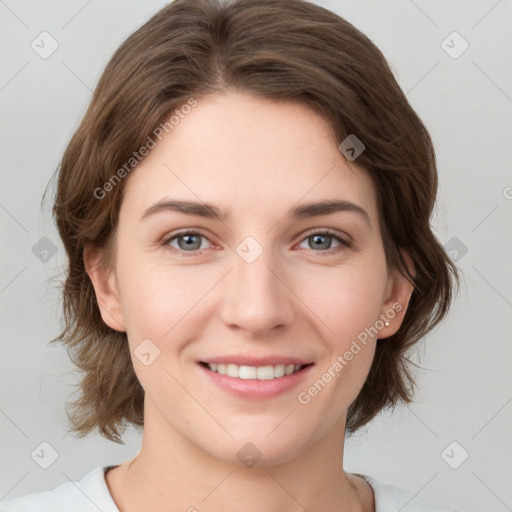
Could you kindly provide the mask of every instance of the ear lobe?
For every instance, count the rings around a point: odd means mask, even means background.
[[[97,301],[103,321],[112,329],[122,332],[126,331],[124,318],[114,270],[107,267],[102,260],[102,254],[99,249],[93,247],[89,245],[84,248],[83,255],[86,271],[93,285]]]
[[[401,273],[396,270],[390,278],[387,297],[383,305],[383,309],[381,317],[385,322],[389,322],[389,325],[385,325],[379,332],[379,338],[386,338],[395,334],[398,330],[403,322],[414,287],[412,283]],[[401,249],[400,252],[405,262],[410,274],[415,278],[416,272],[412,258],[406,251]]]

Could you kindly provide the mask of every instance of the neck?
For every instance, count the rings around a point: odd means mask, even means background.
[[[246,467],[217,459],[192,444],[177,432],[157,421],[146,421],[140,453],[130,462],[123,465],[113,497],[122,512],[130,512],[134,510],[168,511],[171,503],[172,509],[192,512],[215,511],[273,512],[312,511],[319,510],[337,512],[363,512],[362,498],[343,470],[344,425],[338,425],[318,443],[294,457],[284,462],[263,465],[259,463],[252,467]]]

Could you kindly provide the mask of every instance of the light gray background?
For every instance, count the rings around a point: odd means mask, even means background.
[[[512,75],[510,65],[512,42],[512,1],[506,0],[436,2],[419,0],[365,1],[324,0],[318,3],[342,15],[370,37],[384,52],[409,100],[431,132],[436,147],[440,174],[439,200],[432,223],[443,245],[454,237],[469,250],[458,261],[466,280],[446,322],[425,340],[417,358],[424,369],[417,378],[421,389],[414,404],[381,417],[347,443],[346,470],[370,474],[379,480],[404,487],[418,495],[469,512],[512,510],[512,443],[510,433],[512,410],[511,362],[512,292],[510,217],[512,206],[511,144],[512,124]],[[141,437],[133,428],[125,434],[126,446],[119,446],[93,434],[80,441],[66,434],[65,401],[70,399],[78,377],[63,347],[46,345],[59,331],[59,280],[67,263],[46,202],[43,213],[40,208],[41,195],[86,107],[94,87],[109,57],[125,37],[166,3],[157,1],[28,1],[0,0],[1,69],[0,74],[1,156],[0,220],[2,231],[2,267],[0,278],[1,328],[0,462],[0,501],[79,478],[96,466],[123,462],[137,453]],[[42,31],[48,31],[60,46],[51,56],[44,60],[30,46]],[[42,469],[30,455],[45,440],[57,451],[58,457],[48,469]],[[470,45],[457,59],[448,55],[441,43],[456,30]],[[58,253],[44,264],[31,250],[43,236],[57,245]],[[467,450],[469,458],[455,470],[440,455],[453,440],[460,444],[444,458],[455,465]],[[457,54],[463,42],[450,38],[446,42]]]

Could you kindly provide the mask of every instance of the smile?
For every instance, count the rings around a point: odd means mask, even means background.
[[[244,354],[220,356],[204,361],[197,361],[202,374],[206,377],[207,381],[223,392],[245,400],[264,400],[273,398],[297,388],[307,377],[311,372],[315,364],[306,360],[287,356],[271,355],[264,357],[255,357]]]
[[[289,364],[287,365],[282,364],[261,366],[254,366],[240,365],[229,363],[201,363],[211,371],[228,377],[246,380],[252,379],[259,380],[269,380],[276,379],[291,375],[300,371],[308,365]]]

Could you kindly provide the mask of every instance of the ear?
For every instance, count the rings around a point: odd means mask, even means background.
[[[103,321],[110,327],[115,330],[122,332],[126,332],[124,316],[122,310],[115,271],[107,267],[102,259],[102,254],[99,249],[93,247],[89,245],[84,248],[83,257],[86,271],[93,285],[97,301]]]
[[[414,287],[406,277],[398,271],[394,271],[389,278],[386,293],[386,297],[382,307],[380,318],[384,323],[389,321],[389,325],[379,329],[378,339],[386,338],[395,334],[398,330],[403,322]],[[415,278],[416,272],[412,259],[408,253],[404,250],[400,249],[401,254],[411,275]]]

